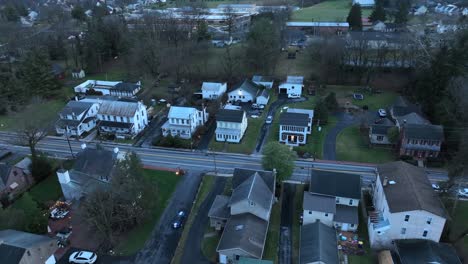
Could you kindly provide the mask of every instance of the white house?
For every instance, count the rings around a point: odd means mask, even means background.
[[[361,180],[360,175],[333,172],[314,169],[311,172],[309,192],[304,192],[303,209],[303,225],[314,223],[318,221],[328,226],[336,228],[345,231],[356,231],[359,223],[358,207],[361,196]]]
[[[148,120],[146,107],[142,102],[136,101],[116,101],[104,100],[100,105],[97,117],[98,117],[99,121],[98,125],[100,134],[107,134],[114,135],[118,138],[132,138],[142,131],[148,124]]]
[[[85,71],[82,69],[74,69],[76,70],[72,70],[72,78],[75,79],[81,79],[85,77]]]
[[[208,118],[208,114],[205,107],[200,110],[190,107],[171,106],[168,116],[168,120],[162,127],[162,133],[165,137],[169,135],[178,136],[184,139],[190,139],[191,137],[196,131],[198,127],[203,125],[207,122]]]
[[[353,6],[355,4],[359,4],[361,7],[366,8],[370,8],[374,7],[375,3],[375,1],[373,0],[353,0],[352,2]]]
[[[306,144],[307,140],[307,135],[311,133],[311,122],[308,114],[304,113],[285,112],[280,115],[280,119],[279,126],[280,124],[279,139],[279,143],[284,143],[291,146],[297,146]]]
[[[415,16],[424,15],[426,14],[428,10],[426,6],[422,5],[417,8],[416,9],[414,12],[414,14]]]
[[[260,105],[267,105],[270,98],[269,92],[265,89],[257,96],[256,101],[256,103]]]
[[[266,76],[255,75],[252,77],[252,81],[258,85],[264,86],[265,88],[270,89],[272,88],[274,83],[274,79],[272,77]]]
[[[311,134],[312,130],[313,121],[314,115],[314,110],[305,109],[293,108],[288,108],[287,111],[289,113],[296,113],[307,114],[308,116],[308,127],[307,134]]]
[[[368,227],[371,247],[378,249],[391,249],[393,240],[410,239],[425,239],[439,242],[446,221],[447,215],[445,210],[438,196],[434,191],[424,169],[414,166],[402,161],[397,161],[377,166],[378,177],[373,188],[373,206],[376,210],[369,212]]]
[[[133,83],[128,83],[120,81],[109,81],[91,80],[87,80],[74,88],[75,93],[92,94],[97,94],[117,96],[126,97],[134,97],[141,89],[141,82]]]
[[[228,101],[231,102],[255,102],[258,95],[259,95],[260,91],[260,87],[257,84],[247,79],[245,81],[236,88],[228,93]]]
[[[100,105],[97,103],[77,101],[69,101],[59,114],[59,119],[55,125],[56,133],[60,135],[67,134],[69,136],[73,136],[80,137],[84,132],[89,132],[96,127],[97,120],[96,116]]]
[[[216,141],[236,143],[240,142],[247,128],[248,123],[245,111],[241,110],[237,110],[221,109],[216,115],[216,123],[217,125],[215,133],[216,135]]]
[[[202,98],[208,100],[215,100],[221,97],[227,90],[227,83],[219,83],[207,82],[203,82],[202,87]]]
[[[288,76],[286,82],[280,84],[279,87],[279,94],[287,95],[288,98],[300,98],[302,93],[304,77],[300,76]]]

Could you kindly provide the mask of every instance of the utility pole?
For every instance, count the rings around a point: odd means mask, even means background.
[[[213,150],[212,156],[213,154],[213,159],[215,171],[215,176],[218,176],[217,166],[216,159],[216,154]]]
[[[65,127],[65,132],[66,138],[68,143],[72,158],[75,158],[73,152],[70,141],[68,135],[68,126]]]

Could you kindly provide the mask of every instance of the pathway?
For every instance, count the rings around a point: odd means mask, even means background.
[[[292,264],[292,226],[294,211],[294,204],[295,184],[285,183],[283,184],[282,197],[281,222],[280,233],[279,258],[279,263],[284,264]]]

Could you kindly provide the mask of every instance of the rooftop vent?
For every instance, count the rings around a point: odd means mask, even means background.
[[[81,149],[84,149],[82,150],[86,149],[87,146],[86,143],[82,143],[84,144],[81,144]]]
[[[392,180],[388,182],[390,185],[395,185],[396,183],[397,182]]]
[[[238,231],[243,229],[244,227],[244,225],[238,225],[235,227],[236,228],[234,229]]]

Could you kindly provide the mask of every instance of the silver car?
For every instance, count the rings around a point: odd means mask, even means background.
[[[97,255],[95,253],[87,251],[77,251],[79,252],[75,252],[70,255],[69,260],[70,263],[80,263],[90,264],[95,263],[97,259]]]

